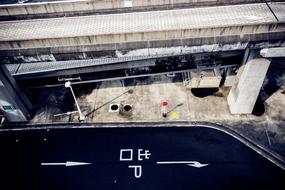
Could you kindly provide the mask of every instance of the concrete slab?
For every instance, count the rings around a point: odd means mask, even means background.
[[[94,122],[103,122],[126,121],[165,121],[174,119],[187,120],[188,110],[187,104],[180,106],[173,110],[177,112],[174,117],[169,112],[169,117],[165,118],[162,117],[161,106],[162,101],[168,101],[168,110],[172,109],[179,104],[187,102],[186,89],[184,88],[182,83],[171,83],[171,79],[164,76],[162,80],[158,80],[160,77],[156,79],[138,80],[133,81],[135,85],[133,86],[128,86],[128,82],[124,81],[103,82],[98,88],[93,90],[93,92],[82,99],[79,100],[81,105],[92,105],[91,109],[96,110],[87,117],[87,121]],[[129,116],[123,116],[117,112],[113,113],[108,112],[109,106],[111,103],[124,104],[129,104],[133,106],[133,113]],[[128,92],[129,89],[133,92]],[[101,107],[102,105],[106,106]]]
[[[170,121],[210,121],[214,122],[235,121],[257,121],[266,120],[265,116],[258,117],[251,114],[239,115],[232,115],[229,110],[226,98],[229,92],[229,88],[222,88],[214,95],[207,96],[203,98],[194,96],[190,89],[184,87],[181,75],[176,75],[174,78],[163,76],[150,77],[141,79],[134,79],[100,82],[86,92],[77,91],[85,87],[75,85],[73,88],[82,111],[86,118],[85,122],[138,122],[143,121],[147,122]],[[44,93],[43,97],[48,100],[37,113],[31,123],[44,122],[42,123],[53,122],[64,122],[68,121],[73,122],[78,122],[78,114],[74,113],[70,115],[65,115],[55,118],[54,115],[70,111],[77,110],[69,92],[62,87],[55,89],[50,89],[50,91]],[[111,103],[120,104],[129,104],[133,106],[133,111],[131,115],[126,116],[122,115],[117,112],[109,113],[109,106]],[[168,102],[167,110],[170,111],[166,118],[162,117],[161,104],[163,100]],[[68,109],[63,107],[65,101],[70,104]]]

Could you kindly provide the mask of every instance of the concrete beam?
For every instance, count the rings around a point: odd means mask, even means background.
[[[239,69],[237,76],[237,80],[235,85],[233,85],[227,98],[227,99],[231,114],[248,114],[252,113],[255,104],[261,88],[268,69],[270,64],[270,60],[263,58],[255,58],[250,60],[244,65]]]
[[[277,47],[275,48],[267,48],[260,50],[260,55],[263,57],[268,58],[281,57],[285,57],[285,47]]]

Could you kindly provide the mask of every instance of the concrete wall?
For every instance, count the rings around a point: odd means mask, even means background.
[[[62,16],[83,15],[93,13],[104,13],[108,12],[112,13],[121,12],[126,12],[142,10],[166,9],[177,8],[217,5],[237,4],[242,3],[248,3],[261,2],[258,0],[236,0],[232,1],[226,0],[80,0],[73,0],[75,1],[52,2],[38,3],[34,3],[11,5],[0,5],[0,20],[16,19],[35,18]]]

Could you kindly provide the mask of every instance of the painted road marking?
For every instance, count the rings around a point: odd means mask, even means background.
[[[142,175],[142,166],[140,165],[130,165],[127,167],[135,169],[134,170],[134,174],[135,178],[140,178]]]
[[[72,166],[87,165],[91,164],[93,163],[81,162],[77,162],[67,161],[64,163],[41,163],[42,166],[62,166],[60,165],[65,166]]]
[[[172,118],[174,119],[178,119],[179,117],[179,116],[178,112],[175,111],[171,113]]]
[[[130,162],[133,161],[134,156],[133,155],[135,149],[120,149],[120,161],[126,161]],[[136,157],[138,161],[142,161],[150,159],[151,154],[149,150],[141,149],[137,149],[137,155]],[[136,178],[140,178],[142,175],[142,165],[129,165],[128,168],[133,169],[134,169],[134,177]]]
[[[185,164],[189,166],[199,168],[204,167],[210,165],[208,164],[203,164],[197,161],[158,161],[157,164],[160,165],[161,163],[161,165],[165,164],[163,165],[176,164]]]
[[[152,154],[148,151],[150,150],[145,150],[143,154],[142,151],[143,153],[143,149],[138,149],[138,160],[141,161],[144,159],[149,159],[149,156]],[[145,158],[142,158],[143,157]]]
[[[133,159],[133,149],[120,149],[120,161],[132,161]]]

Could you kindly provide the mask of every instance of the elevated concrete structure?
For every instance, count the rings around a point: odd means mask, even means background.
[[[227,99],[231,114],[248,114],[252,113],[255,104],[261,88],[270,64],[270,60],[263,58],[253,58],[240,68],[237,75],[237,79],[236,84],[232,87]]]
[[[145,48],[183,46],[192,46],[196,45],[237,43],[257,41],[283,40],[285,37],[285,3],[270,3],[271,9],[265,3],[253,4],[215,7],[187,9],[164,11],[146,12],[122,14],[89,16],[69,18],[47,19],[39,20],[0,22],[0,56],[4,57],[15,56],[63,53],[129,50]]]
[[[25,19],[45,18],[52,17],[75,16],[79,16],[91,14],[101,14],[112,13],[129,12],[138,11],[157,10],[162,9],[185,8],[207,6],[228,5],[232,4],[249,3],[260,3],[260,0],[236,0],[234,1],[222,0],[161,0],[120,0],[73,0],[69,1],[60,1],[50,2],[34,3],[30,3],[7,5],[0,5],[0,20]],[[275,0],[268,0],[273,1]]]

